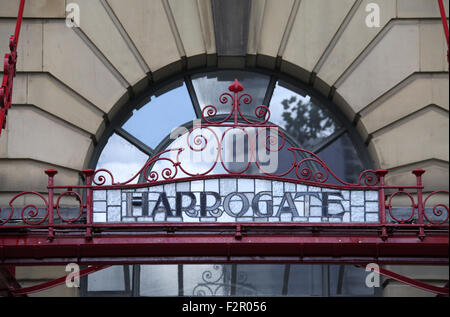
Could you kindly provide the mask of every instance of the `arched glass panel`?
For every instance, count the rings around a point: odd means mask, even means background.
[[[243,92],[250,94],[253,100],[249,105],[243,104],[241,106],[241,112],[245,115],[255,116],[255,108],[262,104],[268,88],[270,77],[264,75],[241,71],[224,70],[222,71],[196,75],[192,76],[192,81],[198,100],[199,104],[202,109],[209,105],[214,105],[217,109],[217,114],[230,114],[230,103],[224,104],[220,103],[219,98],[220,94],[227,92],[230,84],[237,78],[246,90]]]
[[[124,129],[150,147],[155,148],[161,141],[165,137],[171,132],[173,128],[177,127],[190,120],[194,120],[196,117],[186,86],[183,82],[178,82],[177,87],[163,94],[158,95],[143,107],[134,111],[132,116],[123,126]]]
[[[134,176],[148,160],[148,155],[142,152],[135,146],[123,138],[116,134],[113,134],[109,139],[99,159],[96,169],[107,169],[114,175],[115,181],[120,182],[126,181]],[[132,182],[137,183],[137,179]]]
[[[364,169],[363,164],[356,151],[348,134],[344,134],[337,139],[322,150],[317,153],[321,158],[329,167],[333,171],[342,179],[348,182],[357,182],[360,174]]]
[[[273,96],[270,105],[270,110],[271,114],[270,121],[280,126],[303,148],[310,150],[314,150],[314,148],[322,142],[342,129],[343,125],[324,107],[315,102],[310,96],[304,93],[302,95],[299,90],[282,82],[278,82],[275,88]],[[290,87],[291,89],[285,88]]]

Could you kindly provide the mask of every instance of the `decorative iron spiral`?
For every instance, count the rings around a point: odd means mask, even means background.
[[[206,114],[208,118],[212,118],[216,116],[217,114],[217,108],[215,106],[211,105],[207,105],[202,111],[202,115],[205,120],[206,120],[206,118],[205,114]]]
[[[437,217],[441,217],[444,213],[444,209],[446,213],[447,214],[445,218],[439,221],[433,220],[431,215],[431,217],[430,218],[427,214],[426,210],[425,208],[424,215],[424,216],[429,223],[434,224],[443,224],[449,221],[449,206],[444,204],[445,203],[439,203],[434,205],[432,211],[432,215],[436,216]],[[423,203],[424,209],[426,206],[426,202],[427,204],[428,199],[437,194],[449,194],[449,191],[446,191],[442,190],[440,191],[436,191],[429,194],[425,199]]]
[[[260,105],[256,107],[254,113],[255,111],[255,116],[258,118],[264,118],[266,115],[267,113],[267,116],[264,121],[260,122],[260,124],[264,124],[268,122],[270,119],[271,114],[269,109],[267,106],[263,105]]]
[[[93,178],[92,180],[93,184],[98,185],[96,186],[101,186],[105,185],[107,179],[106,179],[105,175],[99,174],[101,175],[96,175],[100,173],[104,173],[108,174],[111,180],[111,184],[113,185],[115,184],[114,179],[114,177],[111,172],[105,169],[99,169],[94,172]]]
[[[248,104],[247,105],[252,103],[253,99],[250,94],[245,93],[243,94],[241,94],[238,98],[238,104],[240,104],[242,98],[245,98],[242,100],[244,104]]]
[[[324,183],[328,180],[329,174],[327,166],[321,161],[315,158],[305,158],[298,163],[295,170],[298,179],[306,181],[313,181],[319,183]],[[305,167],[301,168],[302,165],[307,162],[312,162],[319,165],[321,169],[321,170],[318,171],[314,173],[312,172],[311,168],[307,167]]]
[[[366,170],[362,172],[359,177],[358,184],[356,185],[362,185],[361,181],[363,180],[364,185],[369,186],[374,186],[378,185],[379,181],[375,171],[373,170]]]

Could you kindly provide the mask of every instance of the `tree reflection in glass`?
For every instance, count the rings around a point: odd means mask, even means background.
[[[282,103],[284,111],[282,115],[285,123],[284,127],[288,134],[297,140],[304,147],[309,148],[315,144],[317,140],[333,134],[336,130],[336,122],[322,109],[311,102],[299,99],[293,95],[291,98],[283,100]]]
[[[324,108],[317,105],[310,97],[299,94],[290,89],[284,88],[285,84],[278,83],[275,88],[270,107],[271,116],[270,121],[285,129],[288,135],[294,139],[301,147],[310,150],[319,144],[323,142],[342,128],[342,126],[329,111]]]

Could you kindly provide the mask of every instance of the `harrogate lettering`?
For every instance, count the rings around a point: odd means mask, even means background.
[[[94,222],[171,222],[217,222],[224,223],[247,222],[377,222],[379,210],[379,193],[375,190],[356,190],[314,186],[297,183],[272,180],[245,178],[232,178],[212,179],[177,182],[138,188],[114,188],[93,190],[93,204]]]
[[[320,202],[321,214],[322,217],[335,217],[342,218],[345,209],[342,203],[343,197],[341,191],[320,193],[312,192],[285,192],[278,207],[274,209],[273,194],[269,191],[263,191],[255,194],[251,200],[243,193],[237,192],[233,192],[223,196],[216,192],[210,191],[201,192],[196,195],[192,192],[176,192],[175,200],[175,204],[171,204],[165,192],[161,192],[153,208],[149,208],[148,197],[148,193],[143,193],[138,197],[133,197],[133,193],[126,193],[127,197],[127,202],[133,205],[126,208],[131,213],[132,207],[138,207],[142,208],[142,215],[152,217],[159,213],[165,214],[165,217],[181,217],[185,215],[189,217],[198,217],[205,218],[212,217],[219,218],[224,212],[231,217],[239,218],[244,216],[257,218],[278,217],[285,213],[292,214],[293,217],[299,217],[299,212],[295,203],[301,199],[306,199],[310,200],[313,197]],[[329,208],[330,204],[340,205],[340,212],[336,212],[330,213]],[[248,215],[250,208],[253,214]],[[197,198],[199,195],[199,202]]]

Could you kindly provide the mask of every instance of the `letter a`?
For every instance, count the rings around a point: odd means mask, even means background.
[[[374,3],[368,3],[365,9],[366,12],[370,12],[367,16],[365,22],[366,22],[366,26],[370,28],[379,28],[380,26],[380,8],[378,4]]]
[[[366,267],[366,272],[372,272],[368,274],[365,281],[366,286],[370,288],[376,287],[380,287],[380,280],[379,267],[377,264],[373,263],[369,263]]]

